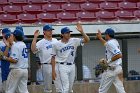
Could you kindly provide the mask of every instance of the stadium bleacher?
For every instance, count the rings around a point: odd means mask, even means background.
[[[22,23],[24,24],[31,23],[35,24],[40,22],[42,23],[46,22],[51,23],[56,23],[60,21],[63,23],[64,22],[75,22],[78,20],[80,20],[86,22],[95,22],[99,20],[102,21],[109,21],[126,20],[136,20],[140,18],[140,1],[138,0],[0,0],[0,6],[1,4],[0,11],[0,23],[3,24],[13,24]],[[9,16],[10,14],[10,18]]]

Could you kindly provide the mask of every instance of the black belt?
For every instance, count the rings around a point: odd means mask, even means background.
[[[57,62],[60,64],[71,65],[73,65],[73,63],[71,63],[59,62],[61,63]]]
[[[50,63],[40,63],[43,64],[52,64]]]

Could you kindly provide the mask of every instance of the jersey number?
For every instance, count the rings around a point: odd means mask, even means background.
[[[74,51],[71,51],[71,55],[74,56]]]
[[[24,58],[28,58],[28,49],[27,48],[23,48],[22,53],[22,55]]]

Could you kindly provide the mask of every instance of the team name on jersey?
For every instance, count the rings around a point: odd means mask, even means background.
[[[73,49],[74,49],[74,46],[67,46],[63,48],[60,50],[61,53],[68,50]]]
[[[48,49],[52,48],[52,45],[49,45],[45,47]]]

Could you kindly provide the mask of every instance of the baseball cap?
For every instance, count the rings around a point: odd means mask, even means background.
[[[53,30],[55,29],[51,26],[53,25],[47,24],[43,27],[43,31],[49,30]]]
[[[23,38],[24,34],[23,31],[22,31],[19,29],[15,29],[13,33],[14,36],[22,36]]]
[[[5,34],[12,31],[8,28],[4,28],[3,30],[2,28],[2,34]]]
[[[4,37],[7,39],[11,36],[11,34],[13,33],[9,32],[7,33],[6,33]]]
[[[111,28],[107,28],[109,29],[106,29],[105,34],[112,35],[114,36],[115,35],[115,31]]]
[[[65,27],[61,29],[61,34],[64,34],[70,32],[74,32],[72,31],[67,27]]]
[[[16,29],[21,29],[19,30],[23,31],[23,27],[21,26],[16,26]]]

